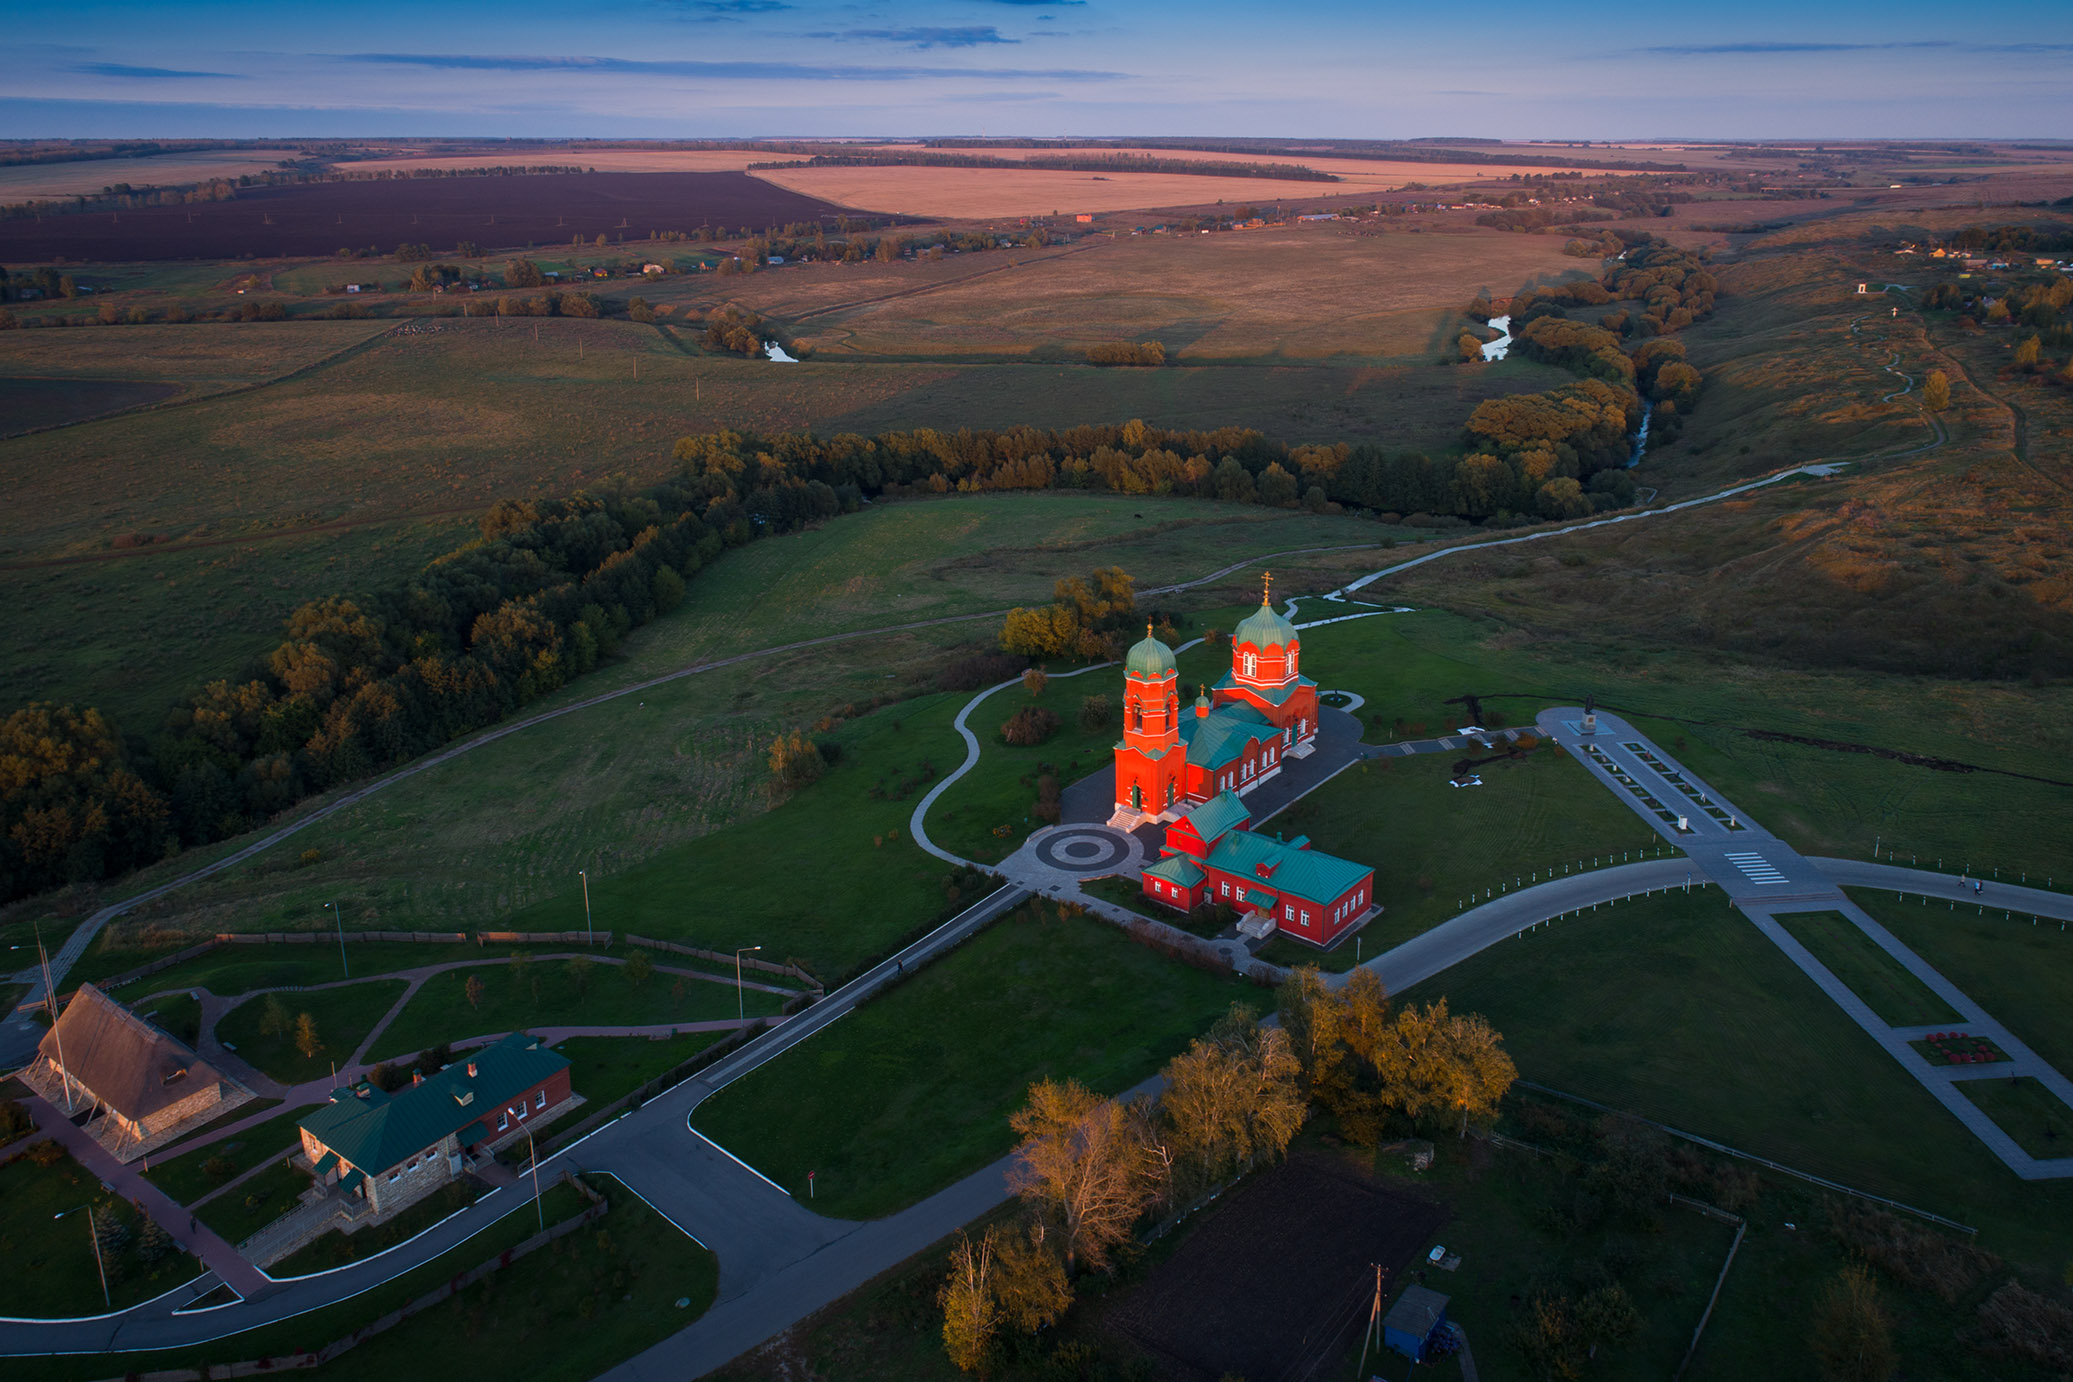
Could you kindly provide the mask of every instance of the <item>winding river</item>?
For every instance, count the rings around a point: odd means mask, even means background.
[[[1503,333],[1498,339],[1482,344],[1482,358],[1486,363],[1506,359],[1512,338],[1509,332],[1510,315],[1489,317],[1487,325]]]

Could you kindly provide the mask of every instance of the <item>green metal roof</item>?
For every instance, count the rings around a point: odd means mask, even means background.
[[[1281,891],[1318,904],[1332,904],[1372,872],[1372,868],[1313,850],[1299,848],[1266,835],[1244,830],[1231,830],[1220,838],[1206,860],[1212,867],[1241,878],[1252,878]]]
[[[1316,683],[1310,679],[1299,676],[1278,687],[1263,687],[1240,682],[1233,674],[1227,673],[1213,686],[1216,691],[1241,691],[1248,695],[1256,696],[1274,705],[1282,705],[1301,687],[1315,687]]]
[[[1251,889],[1244,892],[1242,898],[1247,904],[1263,912],[1271,912],[1276,905],[1278,900],[1274,895],[1258,889]]]
[[[1188,888],[1198,886],[1206,876],[1203,870],[1190,858],[1184,855],[1172,855],[1144,868],[1142,873]]]
[[[1180,729],[1187,746],[1187,762],[1212,770],[1218,769],[1241,757],[1248,743],[1276,738],[1282,733],[1255,708],[1241,704],[1226,704],[1204,716],[1183,716]]]
[[[391,1095],[364,1083],[300,1120],[299,1126],[354,1167],[369,1174],[382,1172],[457,1132],[569,1064],[567,1059],[523,1033],[514,1033],[491,1045],[459,1056],[446,1070]]]
[[[1126,675],[1156,680],[1178,673],[1173,651],[1148,631],[1147,636],[1129,649],[1126,659]]]
[[[1234,791],[1224,790],[1207,802],[1187,813],[1184,817],[1201,840],[1212,846],[1220,836],[1250,820],[1250,811]]]
[[[1247,644],[1263,650],[1272,647],[1283,647],[1296,640],[1296,631],[1293,625],[1264,601],[1262,606],[1239,624],[1233,634],[1233,646]]]

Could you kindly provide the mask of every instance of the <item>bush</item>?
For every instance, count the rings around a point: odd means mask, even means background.
[[[1098,366],[1135,366],[1150,367],[1163,365],[1165,361],[1165,349],[1162,343],[1154,341],[1138,343],[1105,343],[1089,348],[1087,355],[1089,363]]]
[[[2073,1368],[2073,1310],[2012,1280],[1991,1294],[1978,1311],[1985,1333],[1985,1348],[1989,1352],[2022,1359],[2062,1372]]]
[[[1000,734],[1005,743],[1016,746],[1033,746],[1043,743],[1055,733],[1059,726],[1059,717],[1047,708],[1029,706],[1018,711],[1001,725]]]
[[[1082,699],[1078,717],[1078,725],[1084,731],[1095,732],[1106,728],[1115,721],[1115,710],[1112,700],[1105,694],[1088,695]]]
[[[1832,1203],[1829,1211],[1832,1236],[1846,1249],[1910,1288],[1931,1290],[1947,1302],[1957,1302],[1981,1276],[2001,1266],[1999,1258],[1968,1243],[1961,1243],[1881,1209],[1853,1204]]]

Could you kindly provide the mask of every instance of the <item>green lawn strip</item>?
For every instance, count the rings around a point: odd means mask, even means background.
[[[1830,912],[1777,914],[1773,919],[1890,1026],[1962,1022],[1961,1016],[1842,913]]]
[[[1269,821],[1264,828],[1287,835],[1307,834],[1318,850],[1375,866],[1375,897],[1385,910],[1364,928],[1358,954],[1372,957],[1495,895],[1572,873],[1671,853],[1631,811],[1562,751],[1545,747],[1524,756],[1481,766],[1482,788],[1450,787],[1453,755],[1374,759],[1348,769]],[[1262,957],[1284,964],[1311,963],[1342,971],[1355,963],[1356,947],[1349,941],[1327,955],[1289,941],[1276,941]]]
[[[580,1382],[684,1328],[708,1309],[717,1294],[718,1266],[714,1256],[608,1176],[590,1179],[613,1205],[607,1216],[513,1263],[461,1293],[374,1337],[314,1373],[319,1377],[462,1377],[482,1373],[523,1376],[536,1382]],[[507,1217],[527,1234],[537,1231],[537,1218],[529,1205]],[[455,1255],[457,1270],[489,1257],[480,1247]],[[573,1211],[547,1203],[549,1225]]]
[[[2073,1183],[2018,1183],[2001,1164],[1752,925],[1713,894],[1642,899],[1572,918],[1484,950],[1402,995],[1406,1002],[1447,998],[1452,1010],[1482,1012],[1501,1033],[1524,1078],[1627,1110],[1833,1180],[1981,1227],[1981,1244],[2010,1257],[2047,1257],[2061,1251],[2044,1225],[2073,1213]]]
[[[1904,901],[1893,893],[1860,888],[1848,890],[1852,900],[2062,1073],[2073,1073],[2073,934],[2049,922],[2033,925],[2029,918],[2005,918],[1989,909],[1984,913],[1909,894]]]
[[[548,1026],[636,1026],[735,1018],[741,1008],[751,1017],[775,1014],[786,1000],[770,992],[717,983],[656,974],[636,988],[619,967],[583,960],[558,960],[448,971],[428,979],[383,1034],[370,1055],[377,1061],[411,1054],[448,1041],[478,1035]],[[469,1001],[467,983],[471,977],[482,981],[479,1004]],[[580,967],[587,977],[580,982],[571,967]]]
[[[326,1076],[330,1071],[348,1064],[360,1043],[403,994],[407,985],[401,980],[377,980],[334,988],[257,995],[244,1001],[218,1021],[216,1037],[249,1063],[282,1084],[292,1085]],[[305,1056],[298,1044],[298,1024],[305,1013],[313,1019],[318,1043],[314,1054]],[[270,1002],[277,997],[286,1021],[273,1033],[266,1032]]]
[[[199,1001],[184,993],[159,996],[137,1007],[137,1013],[191,1048],[199,1039],[201,1008]]]
[[[106,1310],[87,1214],[76,1207],[91,1204],[94,1221],[105,1226],[112,1218],[125,1226],[129,1238],[120,1250],[107,1254],[110,1297],[118,1310],[157,1296],[197,1276],[201,1267],[189,1256],[169,1250],[156,1264],[147,1264],[139,1253],[143,1217],[132,1204],[101,1190],[95,1177],[68,1155],[47,1168],[22,1155],[0,1165],[0,1257],[5,1257],[8,1288],[0,1313],[29,1317],[59,1318],[101,1314]],[[184,1237],[184,1224],[161,1225],[173,1237]]]
[[[483,1191],[481,1183],[470,1178],[450,1182],[390,1220],[349,1233],[334,1229],[266,1268],[268,1275],[281,1279],[320,1272],[368,1257],[415,1237],[418,1233],[474,1203]]]
[[[483,945],[472,943],[347,942],[346,963],[342,966],[338,944],[314,943],[232,943],[127,984],[115,993],[126,1001],[167,991],[203,988],[226,998],[256,989],[306,986],[379,976],[386,973],[452,962],[495,958],[514,953],[560,952],[582,948],[559,942],[539,946]],[[71,979],[92,978],[92,951],[71,974]],[[108,958],[135,959],[136,951],[118,951]],[[111,973],[134,965],[103,965]]]
[[[161,1163],[154,1159],[145,1174],[147,1179],[174,1200],[187,1205],[238,1175],[277,1155],[286,1157],[298,1143],[297,1124],[307,1107],[288,1110],[237,1135],[188,1152],[176,1154]],[[207,1169],[214,1163],[216,1172]]]
[[[233,1247],[297,1206],[297,1197],[311,1184],[309,1174],[290,1165],[283,1158],[194,1211],[202,1221]]]
[[[700,1130],[802,1198],[813,1171],[817,1211],[853,1219],[880,1216],[914,1201],[1010,1150],[1014,1139],[1006,1121],[1035,1079],[1073,1077],[1101,1092],[1117,1092],[1149,1076],[1236,1000],[1263,1006],[1269,996],[1233,980],[1186,968],[1133,943],[1116,929],[1085,917],[1035,919],[1019,910],[829,1029],[707,1100],[695,1115]]]
[[[1955,1087],[2012,1137],[2025,1152],[2038,1159],[2060,1159],[2073,1157],[2073,1111],[2037,1078],[2028,1077],[1955,1080]]]
[[[762,946],[761,958],[776,962],[795,959],[830,984],[853,965],[884,953],[895,940],[945,907],[947,867],[906,838],[912,809],[931,784],[963,760],[963,744],[948,727],[965,696],[930,695],[870,712],[822,736],[843,746],[839,759],[823,776],[775,807],[605,877],[592,875],[590,894],[597,925],[730,953],[739,947]],[[582,915],[581,889],[573,878],[554,896],[508,918],[511,929],[562,927]],[[659,951],[657,963],[673,962]]]
[[[81,1382],[138,1372],[225,1365],[317,1349],[448,1281],[459,1272],[478,1266],[540,1231],[531,1205],[521,1200],[505,1200],[508,1210],[492,1224],[432,1261],[339,1303],[189,1349],[9,1360],[10,1382]],[[540,1206],[550,1226],[581,1212],[587,1203],[574,1189],[558,1184],[549,1189]],[[359,1353],[353,1349],[340,1362],[348,1365]]]

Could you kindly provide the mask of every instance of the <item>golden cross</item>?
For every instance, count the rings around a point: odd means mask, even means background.
[[[1263,572],[1263,606],[1271,605],[1271,585],[1272,577],[1270,572]]]

